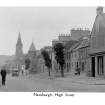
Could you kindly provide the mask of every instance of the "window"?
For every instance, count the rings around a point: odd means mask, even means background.
[[[69,62],[69,64],[69,70],[71,67]]]
[[[69,54],[69,60],[70,58],[70,52]]]
[[[72,68],[73,66],[73,61],[72,63]]]
[[[68,62],[67,64],[67,72],[68,70]]]

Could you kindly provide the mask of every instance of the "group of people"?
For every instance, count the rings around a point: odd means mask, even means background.
[[[5,67],[2,67],[1,72],[2,84],[2,86],[5,86],[6,76],[6,71]]]

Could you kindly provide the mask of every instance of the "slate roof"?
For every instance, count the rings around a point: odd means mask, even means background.
[[[102,12],[102,13],[96,16],[93,26],[92,31],[91,35],[92,33],[91,38],[91,47],[90,54],[101,52],[104,52],[105,50],[105,13]]]
[[[20,32],[19,33],[17,43],[17,45],[22,45],[22,42]]]

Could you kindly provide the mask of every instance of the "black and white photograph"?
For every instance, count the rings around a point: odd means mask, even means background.
[[[0,92],[58,92],[105,92],[105,15],[104,11],[105,7],[101,6],[95,7],[0,7],[0,75]]]
[[[104,0],[0,0],[0,105],[55,105],[97,105],[104,104],[105,92],[105,8],[105,4]]]

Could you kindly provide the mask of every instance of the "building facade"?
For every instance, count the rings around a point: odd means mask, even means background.
[[[71,54],[69,50],[68,49],[65,53],[65,67],[67,68],[65,68],[67,72],[71,71]]]
[[[57,40],[53,40],[52,43],[52,49],[53,47],[56,43],[61,43],[65,46],[67,42],[70,42],[71,41],[71,37],[70,34],[59,34],[58,39]],[[70,57],[69,53],[66,49],[65,52],[65,72],[68,72],[70,69],[70,61],[69,63],[70,59],[69,61]],[[58,65],[55,59],[55,55],[53,49],[52,51],[52,69],[58,72],[60,69],[59,63]],[[66,54],[67,54],[67,55],[66,56]]]
[[[78,43],[77,43],[73,46],[72,47],[70,50],[71,56],[71,73],[74,74],[76,73],[77,68],[79,68],[79,53],[78,48],[80,44]]]
[[[72,41],[73,40],[77,40],[81,38],[82,37],[89,35],[90,35],[90,30],[87,28],[82,29],[84,28],[73,28],[70,30],[71,36]]]
[[[45,64],[43,57],[40,55],[38,57],[37,63],[38,61],[38,63],[37,67],[38,65],[37,69],[38,67],[38,72],[41,73],[46,71]]]
[[[70,49],[71,49],[73,45],[74,45],[79,41],[72,40],[68,42],[65,44],[65,64],[66,68],[65,68],[67,72],[71,71],[71,54]]]
[[[70,71],[74,72],[77,66],[78,64],[79,66],[79,53],[78,48],[75,47],[79,47],[80,43],[82,40],[81,38],[86,37],[88,35],[90,35],[90,30],[86,28],[85,29],[79,28],[75,29],[71,29],[70,31],[70,34],[59,34],[58,39],[59,40],[53,40],[52,42],[52,46],[54,46],[54,44],[59,43],[59,42],[64,44],[65,48],[65,70],[66,72]],[[56,64],[55,61],[55,59],[53,59],[54,65],[55,64]],[[54,51],[53,53],[53,58],[54,58]],[[58,66],[57,66],[58,68],[60,67]],[[56,66],[52,66],[54,67]]]
[[[90,35],[86,35],[88,36],[83,37],[80,45],[78,49],[79,53],[79,65],[81,72],[82,73],[86,73],[87,71],[88,60],[89,56],[90,44]]]
[[[36,50],[34,43],[32,41],[32,43],[29,49],[28,53],[28,57],[30,60],[30,67],[29,72],[32,73],[36,73],[37,71],[37,63]]]
[[[94,24],[93,25],[91,39],[90,55],[90,61],[89,59],[90,64],[90,68],[91,76],[95,77],[99,77],[103,76],[101,77],[105,76],[105,13],[103,11],[103,7],[97,7],[96,11],[97,13]]]

